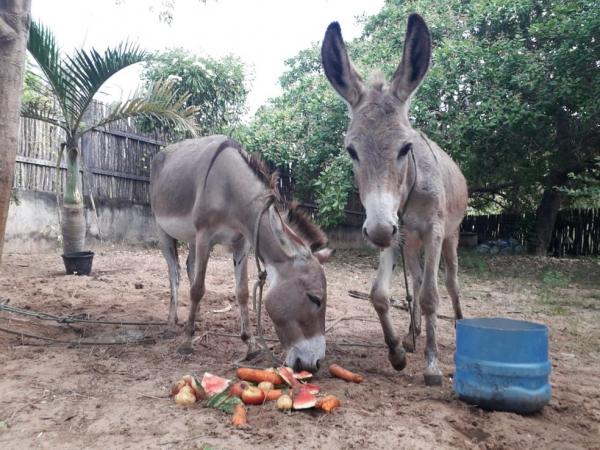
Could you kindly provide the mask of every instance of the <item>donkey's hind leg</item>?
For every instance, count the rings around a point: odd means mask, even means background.
[[[178,321],[177,314],[178,292],[180,277],[180,271],[177,248],[177,241],[158,226],[157,227],[160,249],[167,263],[169,276],[170,290],[170,303],[168,317],[168,325],[173,328]]]
[[[409,327],[408,333],[403,337],[403,346],[406,351],[411,352],[415,352],[412,336],[412,326],[415,326],[415,336],[421,335],[421,309],[419,299],[419,294],[423,277],[423,270],[421,266],[421,254],[422,242],[417,233],[406,231],[404,247],[405,257],[405,261],[412,280],[412,296],[413,300],[412,304],[414,321]]]
[[[423,280],[418,298],[425,318],[426,330],[426,347],[425,351],[426,363],[424,374],[425,385],[442,385],[442,373],[438,366],[437,325],[437,309],[439,302],[439,295],[437,283],[437,278],[440,261],[443,236],[441,228],[441,224],[434,222],[430,230],[424,237],[425,258]]]
[[[255,339],[252,333],[249,318],[248,303],[249,297],[247,264],[248,262],[248,256],[251,246],[249,242],[243,237],[240,238],[233,246],[233,259],[236,287],[236,299],[238,303],[240,311],[241,333],[240,335],[242,340],[248,347],[246,357],[250,357],[255,348]]]
[[[193,281],[190,288],[190,306],[189,315],[184,330],[184,336],[182,345],[177,350],[179,354],[188,355],[192,353],[192,340],[195,330],[195,319],[198,305],[205,292],[205,279],[207,264],[210,254],[210,246],[209,239],[202,233],[197,233],[196,237],[194,257],[195,261],[193,275]]]
[[[445,238],[442,245],[442,254],[445,264],[446,279],[445,282],[447,290],[451,298],[456,321],[463,318],[459,296],[459,286],[457,274],[458,270],[458,259],[457,255],[458,237],[458,231],[453,234]]]

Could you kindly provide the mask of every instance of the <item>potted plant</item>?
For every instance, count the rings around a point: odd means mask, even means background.
[[[80,191],[81,179],[80,165],[81,151],[79,143],[82,136],[96,128],[118,120],[136,117],[151,119],[165,125],[189,131],[194,136],[196,128],[194,118],[197,108],[185,105],[190,93],[180,93],[173,84],[167,81],[156,82],[137,92],[128,99],[114,104],[106,116],[87,123],[84,119],[94,97],[109,78],[119,71],[148,58],[148,53],[141,49],[135,44],[124,42],[113,48],[108,48],[102,53],[93,48],[89,50],[77,49],[72,56],[62,56],[52,32],[41,24],[32,21],[27,49],[39,66],[47,82],[52,101],[40,103],[33,102],[23,105],[22,116],[52,123],[65,131],[66,139],[61,146],[58,157],[58,163],[66,152],[66,179],[61,210],[61,230],[66,271],[80,273],[91,270],[92,252],[85,252],[85,235],[86,229],[82,195]],[[68,261],[76,261],[72,266]]]

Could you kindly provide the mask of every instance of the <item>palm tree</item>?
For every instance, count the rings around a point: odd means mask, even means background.
[[[85,243],[85,222],[82,196],[79,190],[80,183],[80,154],[79,141],[82,135],[116,120],[138,117],[153,119],[165,126],[187,130],[194,136],[196,128],[194,115],[198,110],[194,107],[187,107],[186,102],[190,94],[178,92],[172,83],[165,81],[155,83],[144,90],[140,90],[124,101],[114,104],[107,115],[90,123],[85,122],[86,113],[94,97],[106,81],[118,71],[148,58],[149,54],[134,44],[124,42],[113,48],[107,48],[103,54],[94,49],[88,50],[76,50],[72,56],[62,56],[51,31],[39,23],[32,21],[27,48],[39,66],[46,80],[52,101],[46,102],[32,102],[23,106],[21,115],[51,123],[62,128],[66,134],[66,138],[59,151],[58,161],[62,160],[65,149],[67,166],[62,209],[62,232],[64,253],[82,251]]]

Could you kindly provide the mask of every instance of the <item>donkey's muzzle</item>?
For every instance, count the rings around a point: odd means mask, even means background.
[[[385,248],[390,246],[393,238],[398,233],[398,226],[392,222],[380,224],[380,223],[374,224],[370,226],[366,220],[362,230],[364,236],[375,245],[379,247]]]

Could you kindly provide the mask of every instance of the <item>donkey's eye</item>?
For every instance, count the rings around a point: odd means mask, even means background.
[[[321,300],[316,296],[312,294],[308,293],[307,292],[307,296],[309,300],[313,303],[319,308],[321,307]]]
[[[407,143],[399,150],[397,159],[398,158],[399,159],[405,156],[412,148],[412,143]]]
[[[356,151],[352,145],[349,145],[346,149],[352,159],[357,162],[359,161],[359,158]]]

